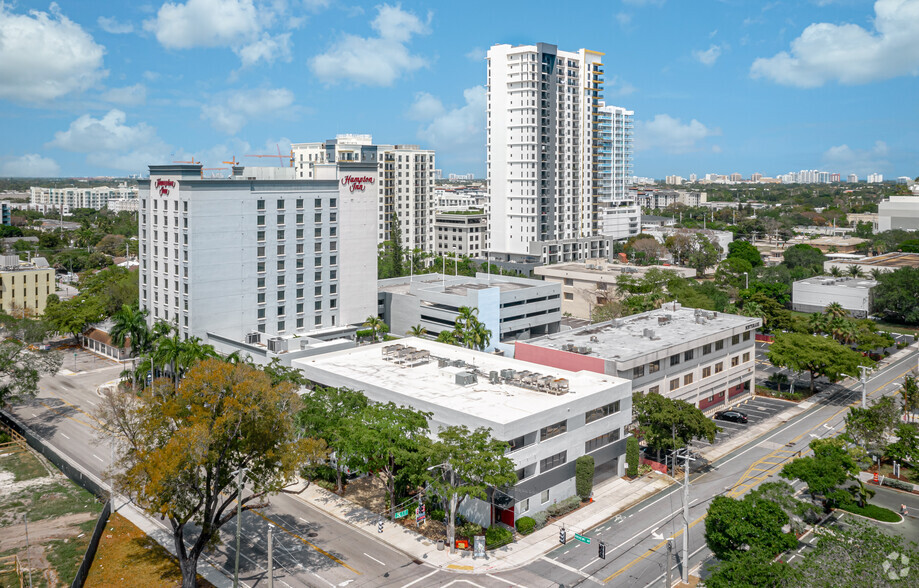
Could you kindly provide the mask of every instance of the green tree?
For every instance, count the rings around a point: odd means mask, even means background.
[[[878,285],[873,289],[872,310],[873,314],[879,315],[886,320],[899,323],[912,325],[919,324],[919,304],[915,304],[919,296],[919,268],[904,267],[892,272],[886,272],[877,278]]]
[[[866,408],[852,407],[846,415],[845,421],[846,427],[843,437],[869,452],[880,456],[884,454],[888,435],[892,434],[899,423],[900,410],[893,398],[887,396],[879,399]]]
[[[452,345],[455,345],[457,340],[454,331],[450,330],[444,330],[437,334],[436,341]]]
[[[334,467],[336,472],[336,484],[339,492],[343,490],[342,480],[343,468],[351,459],[350,449],[351,420],[354,415],[362,413],[370,402],[362,392],[344,388],[317,386],[302,396],[303,408],[297,414],[297,424],[305,437],[323,439],[329,449],[335,453]]]
[[[712,444],[719,428],[695,406],[685,401],[668,398],[656,393],[638,393],[633,395],[633,415],[639,426],[641,434],[649,446],[657,451],[659,462],[661,450],[677,449],[687,446],[694,438],[705,439]]]
[[[869,222],[858,222],[853,233],[854,237],[871,240],[874,235],[873,224]]]
[[[427,329],[419,324],[411,327],[407,332],[407,334],[416,337],[422,337],[427,334]]]
[[[582,501],[587,501],[592,493],[595,467],[595,462],[593,457],[588,455],[582,455],[576,459],[576,492]]]
[[[845,310],[839,302],[832,302],[826,306],[824,310],[824,314],[831,319],[838,318],[848,318],[848,311]]]
[[[29,398],[33,397],[37,394],[39,379],[43,376],[56,374],[62,363],[62,356],[57,352],[29,350],[24,343],[11,339],[0,340],[0,407]]]
[[[390,519],[395,515],[396,475],[399,469],[411,464],[413,454],[417,454],[427,441],[429,413],[418,411],[410,407],[396,405],[392,402],[386,403],[368,403],[361,412],[351,420],[346,442],[349,453],[364,463],[364,471],[375,474],[384,484],[388,498]]]
[[[816,378],[824,376],[835,382],[845,374],[856,374],[860,365],[874,365],[871,360],[831,339],[819,336],[795,333],[779,333],[769,349],[768,358],[773,365],[789,368],[797,372],[810,372],[810,391],[814,391]]]
[[[43,317],[59,334],[70,334],[77,340],[90,324],[101,321],[106,315],[101,300],[94,297],[81,295],[68,300],[46,305]]]
[[[638,440],[634,435],[630,435],[627,440],[626,447],[626,455],[627,469],[626,474],[632,478],[636,477],[638,474],[640,462],[640,449]]]
[[[915,462],[919,456],[919,429],[915,424],[900,423],[895,430],[896,441],[887,444],[885,456],[890,459],[900,462]]]
[[[919,410],[919,382],[915,376],[910,374],[906,374],[902,385],[900,391],[903,398],[903,411],[907,417],[908,421],[912,422],[912,413]]]
[[[717,264],[721,254],[721,250],[718,245],[702,234],[696,234],[694,240],[693,247],[686,260],[686,264],[696,270],[699,276],[704,276],[707,269],[713,267]]]
[[[845,493],[838,490],[839,486],[856,477],[859,470],[856,461],[846,449],[841,439],[831,438],[829,439],[814,439],[809,445],[814,455],[794,459],[783,466],[780,476],[790,480],[799,479],[806,484],[808,493],[814,498],[819,495],[824,496],[829,504],[834,504],[845,501]]]
[[[430,488],[441,500],[447,513],[447,534],[452,550],[454,545],[456,512],[467,497],[488,500],[488,491],[492,488],[499,489],[513,485],[518,481],[513,461],[505,455],[508,447],[506,442],[494,439],[489,428],[480,427],[471,432],[466,426],[451,426],[440,430],[431,452],[431,461],[438,465],[430,465]]]
[[[369,328],[371,332],[373,341],[376,342],[381,339],[382,335],[388,328],[386,324],[378,316],[369,316],[365,321],[362,326]]]
[[[752,274],[753,269],[749,262],[745,259],[740,257],[728,257],[720,263],[715,273],[714,278],[717,283],[739,289],[746,287],[747,282]]]
[[[759,267],[764,265],[761,254],[757,248],[747,241],[732,241],[728,247],[728,258],[736,258],[745,260],[753,267]]]
[[[149,351],[150,341],[150,330],[147,324],[147,311],[139,309],[136,304],[132,305],[124,304],[120,310],[113,315],[113,325],[109,334],[113,344],[120,348],[124,348],[130,340],[130,354],[135,357]]]
[[[705,541],[710,550],[722,561],[744,555],[749,551],[759,552],[768,557],[773,557],[797,544],[795,534],[781,530],[789,521],[788,515],[776,504],[757,495],[750,494],[740,500],[724,496],[716,496],[709,507],[705,521]]]
[[[822,273],[823,269],[823,263],[826,259],[824,254],[818,248],[804,244],[797,244],[785,250],[784,257],[784,263],[790,270],[802,268],[808,271],[810,276]]]
[[[604,322],[620,317],[622,312],[622,306],[620,302],[615,300],[608,300],[601,304],[597,305],[592,308],[590,320],[595,323],[600,322]]]
[[[783,562],[773,562],[771,557],[758,551],[741,554],[726,560],[719,562],[709,569],[709,575],[704,582],[706,588],[790,588],[798,585],[795,567]]]
[[[454,335],[455,339],[462,342],[463,346],[472,349],[484,350],[489,345],[492,333],[484,324],[478,320],[478,309],[462,306],[459,309],[455,324]]]
[[[300,437],[293,421],[300,401],[292,385],[272,386],[267,376],[256,368],[209,359],[192,367],[176,393],[162,393],[151,387],[138,394],[115,390],[104,395],[97,417],[100,422],[100,438],[116,439],[117,457],[113,475],[116,487],[149,515],[167,519],[170,526],[182,576],[182,588],[195,588],[197,563],[202,552],[219,539],[220,528],[236,516],[238,500],[243,510],[267,507],[267,497],[290,484],[301,465],[325,451],[322,443]],[[240,493],[235,472],[245,470],[246,484]]]

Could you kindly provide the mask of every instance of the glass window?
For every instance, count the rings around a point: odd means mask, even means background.
[[[261,200],[257,200],[257,210],[260,211],[264,211],[265,209],[265,200],[263,199],[259,199]]]
[[[712,351],[712,345],[710,344],[704,344],[702,348],[702,352],[703,356],[706,355],[710,354]]]
[[[731,339],[731,343],[732,345],[736,345],[739,344],[740,340],[740,335],[733,335]]]
[[[573,300],[573,293],[566,293],[568,292],[564,293],[564,299],[567,300]]]
[[[567,451],[562,451],[562,452],[546,458],[540,461],[540,472],[542,473],[566,463],[567,459]],[[544,494],[548,495],[548,489]]]
[[[735,367],[739,364],[740,356],[735,356],[731,358],[731,367]]]
[[[649,388],[648,393],[651,394],[659,394],[659,386],[653,386]]]
[[[549,489],[545,490],[541,493],[541,503],[547,503],[549,500]]]
[[[296,199],[296,208],[298,209],[302,209],[304,204],[304,199],[300,198],[298,199]]]
[[[545,441],[553,437],[566,432],[567,428],[567,419],[554,424],[544,427],[540,431],[540,441]]]
[[[679,354],[675,354],[670,357],[670,366],[674,366],[679,364],[680,362],[680,358]]]
[[[277,202],[277,210],[284,210],[285,206],[285,203],[283,199],[278,199]]]
[[[620,411],[620,400],[616,401],[589,411],[585,415],[585,423],[590,423]]]
[[[588,441],[585,444],[585,453],[589,453],[619,440],[620,436],[620,430],[617,428],[616,430],[606,433]]]
[[[509,451],[513,452],[527,445],[525,442],[525,436],[519,436],[519,437],[512,439],[507,442],[509,447]]]
[[[639,378],[644,376],[645,372],[645,367],[643,366],[638,366],[633,368],[632,378],[634,379]]]
[[[679,386],[679,378],[677,378],[670,381],[670,391],[678,390]]]
[[[751,337],[751,332],[749,331],[747,331],[743,333],[743,341],[749,341]]]
[[[721,373],[723,370],[723,362],[720,362],[715,364],[715,373]]]
[[[693,359],[694,355],[694,350],[689,350],[684,352],[683,357],[684,361],[689,361]]]
[[[265,301],[265,293],[258,293],[257,296],[257,302],[260,303],[264,303]]]
[[[284,224],[285,220],[285,218],[283,214],[278,214],[277,217],[277,224],[280,225]]]
[[[711,366],[707,366],[702,369],[702,378],[706,378],[711,376]]]
[[[258,215],[257,218],[257,225],[260,226],[264,226],[265,224],[265,215]]]
[[[726,340],[720,340],[715,342],[715,350],[718,351],[723,350],[724,346],[724,341]]]
[[[277,316],[284,316],[285,314],[285,307],[282,305],[281,305],[277,307]]]
[[[285,231],[283,230],[278,230],[277,233],[277,240],[279,240],[280,241],[285,239]]]
[[[684,375],[683,385],[688,385],[692,383],[693,381],[693,375],[694,374],[691,373]]]
[[[743,354],[743,362],[745,363],[749,361],[750,359],[750,353],[748,352]]]
[[[265,317],[265,308],[259,308],[257,311],[257,318],[260,319],[264,319]]]
[[[659,371],[660,369],[660,361],[658,360],[659,361],[654,361],[649,363],[648,366],[648,372],[651,373],[655,373]]]

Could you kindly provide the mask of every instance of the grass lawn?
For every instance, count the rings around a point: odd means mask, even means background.
[[[176,559],[166,550],[120,514],[116,513],[110,517],[99,544],[93,564],[84,586],[88,588],[118,586],[172,587],[181,585],[181,573]],[[211,584],[199,576],[198,586],[213,588]]]
[[[900,515],[889,509],[876,505],[868,504],[863,508],[853,503],[836,507],[842,510],[883,522],[898,522],[902,519]]]
[[[9,518],[12,514],[12,520],[20,520],[23,513],[27,513],[30,522],[54,518],[70,514],[88,512],[97,515],[102,511],[102,505],[92,494],[68,480],[64,479],[34,488],[29,488],[0,499],[0,510],[4,511],[0,519]]]
[[[38,459],[29,451],[23,450],[14,444],[0,453],[9,453],[0,457],[0,470],[14,474],[14,481],[17,482],[48,476],[48,472]]]
[[[75,577],[89,544],[97,519],[92,519],[78,525],[82,536],[67,539],[51,540],[45,546],[47,559],[56,571],[59,578],[69,581]]]

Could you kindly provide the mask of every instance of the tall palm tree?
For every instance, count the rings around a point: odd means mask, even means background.
[[[844,309],[840,303],[836,302],[833,302],[825,307],[824,314],[828,316],[831,320],[838,318],[845,318],[848,316],[848,312]]]
[[[157,345],[153,353],[153,365],[162,367],[164,371],[168,370],[171,374],[176,388],[178,387],[179,360],[183,353],[183,344],[177,332],[171,336],[162,338],[158,340]]]
[[[203,343],[201,339],[197,337],[191,337],[180,344],[181,350],[177,360],[177,364],[179,371],[183,373],[199,361],[210,358],[217,358],[220,356],[212,345]]]
[[[815,334],[825,332],[827,324],[827,318],[825,315],[818,313],[812,313],[808,318],[808,325],[811,331]]]
[[[854,265],[850,265],[847,272],[850,277],[854,278],[858,278],[862,277],[863,273],[861,267],[853,264]]]
[[[840,277],[842,276],[842,272],[840,268],[834,265],[830,268],[829,273],[832,277]]]
[[[444,330],[439,333],[436,339],[439,342],[454,345],[456,344],[456,337],[454,331]]]
[[[846,344],[853,342],[857,336],[857,330],[853,322],[849,319],[836,317],[831,320],[829,324],[829,331],[832,337],[841,343]]]
[[[485,324],[476,320],[467,334],[465,342],[468,348],[473,349],[483,350],[489,345],[492,333],[489,329],[486,328]]]
[[[422,337],[427,334],[426,328],[419,324],[414,326],[413,326],[408,330],[406,334],[416,337]]]
[[[121,309],[112,316],[114,324],[109,333],[113,344],[122,349],[130,339],[130,352],[132,356],[136,357],[147,350],[150,338],[150,332],[146,320],[147,314],[146,310],[141,310],[135,305],[124,304]]]
[[[386,324],[379,317],[375,316],[369,316],[365,321],[362,326],[370,328],[372,334],[372,338],[374,342],[378,341],[379,334],[386,328]]]

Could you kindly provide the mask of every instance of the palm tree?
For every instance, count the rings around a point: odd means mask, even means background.
[[[844,309],[840,303],[836,302],[833,302],[825,307],[824,314],[827,315],[831,320],[838,318],[844,318],[848,316],[848,312]]]
[[[808,325],[810,329],[814,334],[818,334],[824,332],[828,323],[827,318],[825,315],[818,313],[812,313],[808,318]]]
[[[748,301],[744,305],[740,313],[741,315],[761,319],[764,327],[767,325],[767,314],[764,309],[758,302]]]
[[[152,357],[154,366],[161,366],[166,372],[166,367],[171,372],[175,387],[178,388],[178,382],[179,360],[183,353],[183,344],[179,337],[178,333],[174,333],[172,336],[159,339]]]
[[[854,264],[849,266],[847,273],[852,278],[860,278],[863,274],[860,266]]]
[[[829,324],[829,330],[832,337],[841,343],[846,344],[853,342],[857,336],[857,331],[852,321],[844,318],[837,318],[832,319]]]
[[[901,387],[901,391],[903,398],[903,409],[905,414],[910,422],[912,421],[912,413],[919,408],[919,383],[916,376],[908,374],[904,376],[904,381]]]
[[[878,268],[872,268],[870,272],[872,279],[877,280],[879,279],[883,272]]]
[[[427,334],[426,328],[419,324],[411,327],[406,334],[416,337],[422,337]]]
[[[444,330],[439,333],[436,339],[439,342],[454,345],[456,344],[456,337],[454,332],[449,330]]]
[[[463,306],[458,309],[458,314],[455,320],[456,329],[462,332],[471,324],[478,321],[477,320],[478,309],[473,307]]]
[[[372,334],[372,338],[375,343],[378,339],[378,335],[385,330],[387,326],[379,317],[373,316],[369,316],[365,321],[362,326],[370,328]]]
[[[842,276],[842,272],[840,268],[834,265],[830,268],[829,273],[831,276],[836,277],[840,277]]]
[[[131,355],[135,357],[144,352],[149,344],[150,330],[147,325],[146,318],[147,314],[146,310],[141,310],[135,305],[124,304],[113,316],[114,325],[110,331],[110,336],[113,344],[122,349],[130,339]]]
[[[467,333],[464,341],[469,349],[474,349],[483,350],[489,345],[492,334],[490,330],[486,328],[485,324],[476,320]]]
[[[238,350],[231,353],[224,357],[224,360],[228,363],[232,365],[236,365],[245,364],[250,366],[254,365],[250,355],[243,357],[241,352]]]
[[[181,351],[177,360],[177,365],[182,373],[199,361],[210,358],[217,358],[220,356],[212,345],[203,343],[201,339],[197,337],[191,337],[181,344]]]

